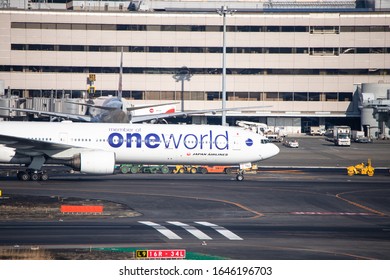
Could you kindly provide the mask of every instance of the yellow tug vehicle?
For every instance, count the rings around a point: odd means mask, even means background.
[[[374,176],[374,171],[375,171],[374,167],[372,167],[371,159],[368,159],[367,164],[361,163],[358,164],[354,166],[348,166],[347,168],[347,172],[348,176],[352,176],[356,174],[363,175]]]
[[[173,168],[172,173],[177,174],[189,173],[193,174],[197,173],[197,166],[187,165],[176,165],[174,169]]]

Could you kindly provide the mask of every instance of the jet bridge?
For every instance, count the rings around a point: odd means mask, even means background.
[[[377,120],[378,124],[379,132],[378,138],[383,139],[390,139],[389,129],[390,127],[390,98],[388,99],[380,99],[368,100],[363,103],[364,108],[372,108],[373,110],[372,115],[373,113],[373,117]]]

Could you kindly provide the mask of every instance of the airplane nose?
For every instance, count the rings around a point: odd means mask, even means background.
[[[269,147],[267,147],[267,150],[263,158],[266,159],[266,158],[270,158],[278,154],[280,151],[279,147],[272,143],[268,143]]]

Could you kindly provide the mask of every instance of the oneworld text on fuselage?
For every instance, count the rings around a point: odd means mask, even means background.
[[[229,135],[227,130],[221,134],[216,134],[211,130],[206,134],[197,134],[193,133],[185,134],[181,133],[175,134],[165,134],[149,133],[145,135],[138,133],[125,133],[123,134],[115,132],[110,134],[108,138],[108,144],[114,148],[121,148],[124,144],[126,148],[142,148],[144,144],[148,148],[155,149],[161,146],[170,149],[178,149],[184,147],[187,149],[206,149],[229,150]]]

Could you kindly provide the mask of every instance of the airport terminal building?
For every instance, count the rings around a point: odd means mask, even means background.
[[[24,98],[58,96],[86,97],[87,79],[90,74],[96,74],[95,95],[114,95],[118,88],[120,56],[123,49],[123,95],[135,104],[151,104],[178,101],[177,109],[191,110],[198,109],[221,108],[222,93],[223,17],[216,12],[160,12],[120,11],[18,10],[2,9],[0,13],[0,78],[3,82],[4,95],[17,95]],[[344,124],[359,125],[360,115],[358,86],[365,83],[382,84],[390,83],[390,12],[355,12],[351,11],[315,12],[242,12],[238,10],[226,16],[226,98],[228,107],[255,106],[270,106],[258,109],[249,109],[239,112],[228,112],[228,122],[233,125],[236,120],[243,119],[264,122],[271,126],[284,126],[288,133],[299,133],[314,125]],[[193,118],[193,122],[213,122],[213,116]]]

